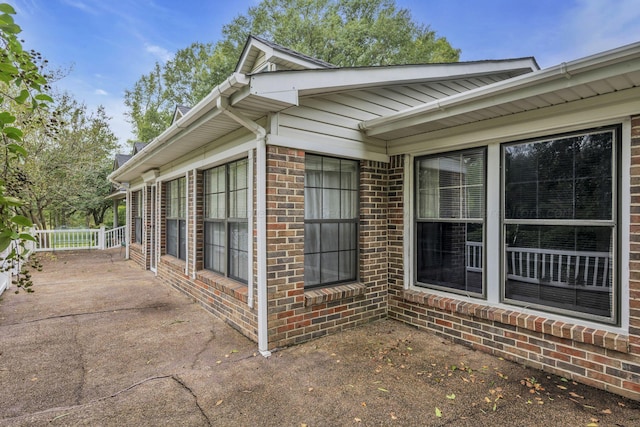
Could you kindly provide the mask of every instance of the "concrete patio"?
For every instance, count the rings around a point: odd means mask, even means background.
[[[34,274],[35,294],[5,292],[0,302],[0,426],[119,425],[224,425],[331,426],[354,425],[453,425],[460,426],[505,425],[640,426],[640,404],[629,400],[462,347],[435,336],[392,321],[382,321],[277,352],[267,359],[258,354],[256,345],[175,290],[157,281],[153,274],[122,258],[120,250],[40,253],[45,270]]]

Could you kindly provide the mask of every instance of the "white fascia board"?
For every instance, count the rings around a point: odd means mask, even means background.
[[[518,59],[501,61],[487,61],[463,63],[430,64],[352,68],[285,71],[256,74],[251,76],[250,91],[244,96],[255,95],[267,98],[291,91],[297,91],[298,95],[302,96],[369,87],[384,86],[432,81],[451,80],[463,77],[470,77],[495,73],[514,72],[529,72],[539,69],[533,58]]]
[[[152,157],[167,146],[179,139],[186,130],[193,125],[197,126],[196,121],[202,118],[208,113],[216,111],[218,104],[218,99],[224,97],[228,97],[243,87],[249,84],[249,80],[244,74],[234,73],[222,83],[217,86],[204,98],[183,116],[147,145],[130,159],[120,168],[110,174],[107,179],[116,181],[127,172],[141,168],[144,172],[144,162]]]
[[[551,92],[555,90],[569,88],[640,69],[640,42],[627,46],[584,58],[532,73],[523,75],[414,107],[386,116],[361,122],[360,127],[369,137],[399,129],[430,122],[445,118],[470,112],[524,98]]]
[[[388,155],[393,155],[409,153],[419,155],[446,150],[460,149],[498,142],[519,140],[536,137],[542,134],[550,134],[606,125],[620,121],[629,116],[640,112],[640,87],[598,96],[520,113],[462,125],[398,139],[391,141],[388,147]]]

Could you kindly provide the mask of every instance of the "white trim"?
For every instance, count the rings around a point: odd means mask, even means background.
[[[389,155],[409,153],[418,154],[459,149],[496,142],[511,141],[536,137],[543,133],[550,134],[567,132],[614,123],[619,123],[630,115],[637,114],[640,110],[640,87],[581,100],[483,121],[435,131],[394,140],[390,143],[388,149]]]
[[[414,271],[414,249],[415,238],[413,217],[414,207],[414,191],[415,179],[413,161],[414,163],[414,156],[405,153],[404,159],[403,211],[404,234],[403,245],[404,289],[409,290],[415,278]]]
[[[267,251],[266,206],[266,180],[267,176],[266,165],[266,138],[258,139],[256,148],[257,190],[256,212],[257,218],[257,246],[258,309],[258,346],[259,352],[265,357],[269,357],[271,353],[268,348],[268,330],[267,269]]]
[[[527,98],[608,78],[630,72],[637,68],[637,62],[640,55],[640,42],[559,65],[547,69],[523,75],[417,106],[389,115],[361,122],[359,127],[371,136],[387,132],[431,122],[450,117],[484,109],[497,105]],[[636,60],[634,67],[629,64]]]
[[[140,192],[140,198],[139,202],[141,205],[139,208],[141,212],[142,216],[141,227],[142,225],[141,236],[142,253],[144,256],[145,263],[146,265],[147,243],[147,214],[146,216],[147,208],[147,185],[145,184],[142,188]]]
[[[130,231],[132,223],[131,212],[131,197],[132,191],[128,190],[126,194],[125,216],[126,220],[125,219],[126,224],[125,229],[125,259],[130,259],[130,245],[131,233]]]
[[[254,257],[253,253],[254,247],[253,236],[254,227],[253,222],[255,217],[254,212],[255,207],[253,199],[254,195],[254,156],[253,148],[247,151],[248,163],[248,190],[247,194],[248,216],[248,264],[249,268],[247,286],[247,294],[248,292],[247,304],[249,308],[254,308],[254,280],[253,269]]]
[[[485,239],[484,260],[484,266],[483,285],[486,290],[486,301],[490,304],[498,304],[500,301],[501,285],[501,236],[500,214],[501,206],[501,193],[500,144],[492,144],[487,146],[485,191],[486,193],[485,203],[486,203],[484,240]],[[490,284],[499,284],[497,287]],[[488,254],[494,254],[489,257]]]
[[[344,158],[362,160],[377,161],[387,163],[389,162],[389,154],[367,150],[364,143],[357,143],[354,141],[342,141],[338,144],[328,138],[321,144],[313,144],[306,140],[271,134],[267,136],[267,144],[300,150],[307,152]]]
[[[196,245],[197,239],[196,232],[197,234],[197,223],[196,225],[197,217],[196,201],[197,199],[197,171],[198,170],[194,169],[190,172],[193,177],[192,205],[192,229],[193,253],[194,254],[191,265],[191,277],[194,281],[196,278],[196,257],[195,255],[197,251]]]
[[[415,286],[415,281],[412,275],[408,288],[405,282],[405,289],[408,289],[467,302],[499,308],[529,315],[534,315],[575,325],[627,335],[629,324],[629,287],[630,177],[628,172],[631,166],[631,125],[629,117],[623,119],[599,121],[594,123],[582,124],[577,129],[575,124],[571,123],[564,128],[546,132],[540,129],[534,134],[527,137],[540,137],[583,130],[596,127],[622,125],[621,162],[617,169],[621,176],[620,195],[617,201],[620,210],[619,235],[620,242],[617,254],[620,264],[618,278],[619,306],[613,309],[620,311],[620,326],[597,322],[582,318],[574,317],[500,302],[502,289],[501,280],[502,263],[501,256],[485,256],[485,273],[484,282],[487,295],[485,299],[423,287]],[[501,144],[524,139],[523,137],[514,137],[510,139],[503,139],[486,144],[482,141],[468,145],[476,147],[487,146],[487,193],[486,232],[485,236],[486,254],[501,254],[501,223],[500,219],[501,195],[500,148]],[[429,147],[421,151],[417,155],[433,154],[447,152],[458,148],[448,148],[446,146],[436,149]],[[412,187],[413,176],[407,176],[405,167],[404,187]],[[411,244],[409,258],[409,262],[413,262],[415,255],[415,245]],[[405,225],[413,222],[413,212],[410,219],[405,218]],[[407,240],[414,241],[412,235],[410,239],[405,239],[405,251]]]
[[[150,213],[152,219],[151,224],[151,232],[148,237],[152,239],[153,245],[150,245],[151,250],[150,259],[150,270],[157,275],[158,257],[158,252],[159,248],[158,243],[159,234],[158,223],[158,190],[159,186],[157,182],[154,182],[149,186],[151,195],[156,197],[150,197],[151,208]],[[151,247],[155,245],[155,248]]]
[[[190,231],[188,217],[189,219],[189,194],[188,189],[190,181],[190,175],[188,171],[184,173],[185,181],[185,189],[184,193],[185,209],[185,247],[184,274],[187,275],[189,274],[189,263],[190,259],[189,254],[189,244],[190,246],[189,231]],[[179,253],[180,244],[178,240],[178,251]],[[178,231],[179,229],[179,222],[178,224]],[[179,236],[179,230],[178,233]]]
[[[627,119],[622,122],[621,161],[617,172],[621,174],[620,190],[618,202],[620,218],[619,227],[619,233],[620,238],[618,252],[620,267],[618,276],[621,284],[620,289],[620,317],[621,327],[628,333],[630,318],[630,289],[629,285],[630,277],[630,232],[631,180],[630,176],[631,164],[631,120]]]
[[[255,138],[250,141],[235,145],[233,142],[224,145],[220,150],[216,149],[208,153],[199,160],[193,160],[174,169],[168,169],[159,175],[158,180],[165,182],[172,180],[179,177],[189,171],[195,169],[203,170],[211,168],[246,157],[246,152],[255,147]]]

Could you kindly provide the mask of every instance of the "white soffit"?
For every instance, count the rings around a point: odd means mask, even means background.
[[[382,117],[363,121],[359,126],[368,135],[387,140],[392,140],[490,119],[577,101],[640,86],[640,42],[623,47],[506,80],[430,102]]]

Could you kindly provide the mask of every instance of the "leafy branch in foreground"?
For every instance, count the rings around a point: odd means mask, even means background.
[[[3,271],[8,271],[17,266],[23,266],[13,283],[28,292],[33,292],[31,277],[26,268],[29,253],[28,242],[35,242],[34,237],[27,231],[33,225],[30,219],[15,212],[22,203],[20,199],[9,195],[7,191],[7,178],[15,167],[24,161],[28,154],[22,143],[23,132],[20,126],[36,118],[36,110],[46,109],[52,98],[45,93],[49,88],[41,68],[35,63],[42,59],[38,52],[23,50],[22,41],[17,36],[22,30],[14,21],[15,10],[10,4],[0,3],[0,154],[2,162],[0,172],[0,260]]]

